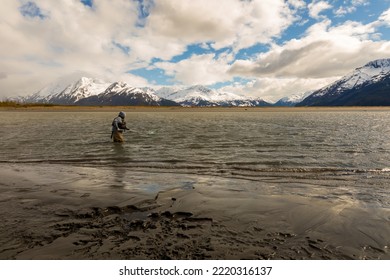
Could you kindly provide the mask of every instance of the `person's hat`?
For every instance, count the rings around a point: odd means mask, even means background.
[[[119,117],[124,118],[125,118],[126,115],[125,112],[121,111],[120,113],[119,111]]]

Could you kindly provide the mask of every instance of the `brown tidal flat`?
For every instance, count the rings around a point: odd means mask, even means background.
[[[353,201],[329,201],[313,197],[304,197],[292,194],[274,195],[263,191],[264,185],[257,188],[245,188],[229,183],[224,178],[204,177],[196,184],[188,183],[170,186],[165,183],[163,174],[149,178],[153,185],[144,185],[145,173],[123,172],[131,185],[123,185],[113,177],[110,170],[54,165],[33,166],[29,165],[12,165],[0,167],[0,212],[2,222],[0,226],[0,259],[390,259],[389,242],[388,209],[364,207]],[[179,182],[191,179],[186,175],[176,175]],[[160,187],[156,188],[156,182],[160,182]],[[165,182],[173,182],[171,178]]]
[[[59,105],[41,106],[37,105],[31,106],[28,105],[24,106],[16,106],[0,107],[0,111],[26,111],[49,112],[53,112],[57,111],[62,112],[81,112],[85,111],[98,112],[114,112],[118,111],[135,112],[316,112],[339,111],[390,111],[390,106],[375,106],[355,107],[351,106],[329,107],[177,107],[155,106],[87,106]]]

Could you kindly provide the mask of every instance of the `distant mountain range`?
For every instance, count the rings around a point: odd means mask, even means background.
[[[300,94],[295,94],[291,96],[284,97],[277,101],[274,105],[275,106],[285,106],[292,107],[301,102],[308,96],[312,94],[314,92],[312,91],[308,91],[310,92],[298,93]]]
[[[383,59],[370,62],[329,85],[313,92],[308,92],[285,97],[273,104],[265,101],[260,98],[252,98],[241,95],[208,88],[200,85],[183,88],[177,87],[165,87],[158,89],[133,87],[123,82],[107,83],[98,79],[83,77],[72,82],[66,81],[61,81],[52,84],[29,96],[16,100],[25,103],[43,103],[65,105],[98,105],[155,106],[390,106],[390,59]]]
[[[20,102],[27,103],[42,103],[66,105],[88,105],[92,106],[101,105],[116,105],[139,106],[270,106],[273,105],[259,98],[250,98],[231,93],[217,91],[200,85],[185,88],[171,87],[166,87],[155,90],[151,88],[141,88],[133,87],[124,82],[106,83],[100,80],[83,77],[82,78],[70,84],[66,85],[62,83],[50,85],[31,95],[24,98],[19,99]]]
[[[152,89],[143,89],[132,87],[127,84],[123,82],[115,82],[107,87],[104,92],[86,97],[81,99],[74,103],[76,105],[88,105],[92,106],[99,105],[111,105],[115,106],[120,105],[145,106],[180,106],[179,104],[173,101],[162,98],[156,95]]]
[[[172,100],[183,106],[271,106],[271,104],[267,102],[260,98],[251,98],[236,94],[232,93],[215,90],[206,87],[201,85],[197,85],[182,89],[173,88],[170,92],[168,88],[163,88],[156,91],[156,94],[167,99]]]
[[[107,83],[98,79],[94,79],[82,77],[81,78],[69,83],[67,80],[63,81],[59,80],[56,83],[50,84],[37,92],[29,96],[20,99],[21,102],[30,103],[47,103],[51,104],[72,105],[83,99],[97,94],[105,91],[106,88],[110,86],[110,83]]]

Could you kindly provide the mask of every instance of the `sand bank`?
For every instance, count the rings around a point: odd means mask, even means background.
[[[389,243],[390,237],[389,209],[364,205],[352,200],[326,199],[269,191],[267,183],[240,184],[240,180],[181,174],[154,174],[114,169],[89,168],[58,165],[15,165],[0,165],[0,212],[2,222],[0,226],[0,259],[390,259]],[[274,189],[286,187],[279,184]]]
[[[116,112],[120,111],[133,112],[313,112],[356,111],[390,111],[390,106],[366,106],[362,107],[356,106],[322,107],[272,107],[274,106],[266,107],[180,107],[158,106],[76,106],[70,105],[68,106],[64,105],[42,106],[25,106],[11,107],[13,106],[5,107],[0,107],[0,111],[10,111],[43,112]]]

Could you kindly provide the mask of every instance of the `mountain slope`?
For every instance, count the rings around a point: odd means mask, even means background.
[[[356,69],[351,73],[345,76],[339,80],[321,89],[316,91],[301,102],[296,106],[386,106],[390,105],[390,59],[382,59],[370,62],[362,67]]]
[[[99,94],[84,98],[76,102],[75,101],[75,105],[88,105],[92,106],[101,105],[110,105],[115,106],[119,105],[130,106],[180,106],[177,103],[163,98],[161,98],[154,94],[154,91],[147,89],[143,89],[132,87],[127,84],[123,82],[115,82],[108,87],[105,91]]]
[[[166,106],[201,106],[205,107],[218,106],[271,106],[271,104],[266,102],[260,98],[250,98],[236,94],[208,88],[204,86],[198,85],[185,88],[181,87],[166,87],[156,90],[147,87],[141,88],[133,87],[123,82],[107,83],[96,79],[86,78],[85,77],[68,82],[60,80],[25,98],[19,100],[20,102],[29,103],[43,103],[65,105],[87,105],[96,106],[113,105]]]
[[[286,106],[291,107],[301,102],[307,97],[313,93],[313,91],[309,91],[311,92],[306,92],[284,97],[277,101],[274,105],[275,106]]]
[[[94,79],[83,77],[68,84],[60,82],[54,83],[49,85],[45,87],[39,91],[28,97],[24,98],[23,102],[34,103],[45,103],[67,105],[71,105],[80,100],[87,97],[98,94],[104,91],[110,84],[105,82],[98,79]]]
[[[270,104],[259,98],[259,99],[250,98],[240,95],[228,92],[211,89],[201,85],[197,85],[182,89],[176,89],[170,91],[169,88],[163,88],[155,92],[161,97],[163,96],[166,98],[174,101],[184,106],[200,106],[202,107],[219,106],[270,106]]]
[[[390,106],[390,75],[384,77],[379,81],[372,83],[366,82],[360,87],[356,89],[352,89],[347,91],[341,96],[336,100],[331,102],[327,102],[326,106],[341,106],[339,105],[348,106]]]

